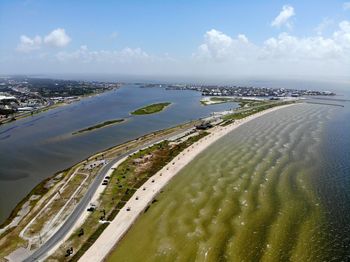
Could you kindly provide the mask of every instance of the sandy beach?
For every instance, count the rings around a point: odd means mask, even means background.
[[[222,137],[244,124],[261,116],[280,109],[293,105],[291,104],[272,108],[252,115],[240,120],[237,120],[233,123],[225,127],[217,126],[209,130],[210,134],[187,148],[178,155],[168,164],[148,180],[144,185],[140,187],[121,210],[115,218],[95,242],[80,259],[79,261],[88,261],[94,262],[99,261],[103,261],[106,256],[112,251],[115,246],[122,238],[140,215],[168,182],[184,167],[209,146]]]

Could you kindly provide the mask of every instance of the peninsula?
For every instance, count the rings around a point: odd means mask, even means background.
[[[69,253],[76,260],[85,254],[91,254],[90,249],[99,249],[97,261],[106,255],[105,251],[110,250],[118,240],[128,229],[135,220],[151,203],[156,195],[161,189],[177,172],[199,153],[219,138],[246,122],[264,114],[295,102],[268,101],[249,107],[244,107],[227,112],[220,116],[212,116],[202,120],[193,121],[173,128],[162,130],[112,148],[92,156],[70,168],[60,172],[37,187],[45,190],[33,190],[16,209],[24,212],[14,212],[1,229],[0,250],[0,256],[5,257],[11,261],[30,259],[36,257],[45,258],[49,257],[60,260],[67,256],[65,247],[73,247],[73,253]],[[99,242],[93,245],[95,241],[110,231],[105,229],[116,224],[118,220],[118,232],[101,248]],[[9,238],[13,240],[11,245],[7,245]],[[124,220],[125,214],[132,219]]]
[[[149,208],[156,200],[155,198],[176,174],[199,154],[216,141],[245,123],[276,110],[292,105],[293,104],[280,104],[279,107],[273,107],[265,108],[253,114],[249,114],[244,118],[238,120],[227,125],[217,125],[211,128],[206,135],[199,137],[191,142],[190,146],[186,147],[181,151],[174,152],[174,158],[145,181],[142,186],[135,190],[128,200],[118,212],[118,214],[105,226],[106,228],[93,245],[86,250],[84,249],[84,254],[80,257],[79,251],[75,257],[80,261],[89,262],[104,261],[106,257],[123,237],[139,216]]]

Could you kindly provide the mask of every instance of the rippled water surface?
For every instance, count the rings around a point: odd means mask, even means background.
[[[180,172],[157,198],[158,202],[154,203],[140,218],[110,256],[109,261],[350,261],[349,190],[349,142],[345,130],[350,130],[349,125],[345,121],[349,116],[347,108],[303,104],[274,112],[247,123],[218,141],[201,154]]]

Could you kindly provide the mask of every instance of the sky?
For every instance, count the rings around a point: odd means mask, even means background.
[[[308,0],[280,1],[196,0],[146,0],[105,1],[89,0],[0,0],[0,74],[116,74],[141,75],[218,77],[223,76],[271,76],[290,77],[294,76],[314,78],[331,77],[340,77],[350,79],[350,2],[334,0]]]

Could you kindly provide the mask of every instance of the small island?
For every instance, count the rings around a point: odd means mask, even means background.
[[[102,123],[100,123],[96,125],[85,128],[74,132],[71,134],[74,135],[79,134],[95,130],[96,129],[102,128],[108,126],[123,122],[126,120],[124,119],[115,119],[113,120],[109,120]]]
[[[151,114],[159,112],[163,110],[172,103],[169,102],[165,102],[161,103],[158,103],[149,105],[138,109],[130,113],[133,115],[140,115]]]

